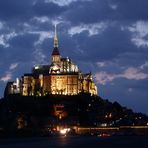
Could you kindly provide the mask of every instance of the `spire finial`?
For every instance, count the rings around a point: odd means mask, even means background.
[[[55,28],[54,41],[54,47],[58,47],[58,43],[57,30],[57,24],[55,24]]]

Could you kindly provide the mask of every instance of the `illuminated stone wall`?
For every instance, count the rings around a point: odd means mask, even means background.
[[[23,78],[23,82],[22,87],[23,87],[22,91],[22,95],[27,96],[31,95],[32,93],[32,87],[33,77],[31,76],[24,76]]]
[[[44,76],[43,79],[43,95],[45,95],[49,93],[50,91],[51,93],[51,76]]]
[[[64,94],[62,95],[66,94],[67,90],[66,83],[67,85],[67,76],[65,75],[52,75],[51,78],[51,94]]]
[[[25,74],[21,79],[16,81],[17,82],[8,83],[7,86],[8,90],[5,91],[11,94],[19,93],[24,96],[44,96],[48,94],[71,95],[76,95],[82,92],[86,93],[90,93],[92,95],[97,95],[97,88],[92,78],[92,77],[91,73],[86,74],[82,74],[79,69],[77,65],[69,58],[68,57],[64,58],[61,57],[58,47],[58,39],[57,34],[55,28],[54,46],[53,53],[52,51],[51,58],[51,64],[49,65],[38,65],[33,67],[32,73],[29,74]]]
[[[90,93],[93,95],[97,95],[97,88],[94,82],[90,79],[83,79],[79,77],[79,73],[75,73],[77,74],[58,74],[48,75],[42,76],[44,75],[40,75],[37,77],[33,78],[33,76],[24,76],[23,79],[23,88],[22,95],[27,96],[35,95],[36,96],[43,96],[48,94],[52,94],[71,95],[76,95],[81,92]]]

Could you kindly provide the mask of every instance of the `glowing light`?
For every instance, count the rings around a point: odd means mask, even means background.
[[[64,129],[61,129],[60,132],[63,136],[64,135],[68,132]]]
[[[102,134],[97,135],[100,137],[110,137],[111,135],[112,134],[104,133]]]
[[[107,123],[102,123],[101,126],[103,127],[107,127]]]
[[[35,66],[35,69],[39,69],[39,66]]]
[[[60,130],[60,134],[65,135],[70,131],[70,128],[65,128]]]

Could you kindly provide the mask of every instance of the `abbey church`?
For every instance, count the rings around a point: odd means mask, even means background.
[[[83,74],[75,63],[69,58],[63,58],[60,53],[59,51],[58,44],[58,38],[56,29],[56,25],[55,27],[54,43],[54,47],[51,56],[51,64],[49,65],[37,65],[32,68],[32,73],[24,74],[21,78],[17,78],[15,82],[8,82],[6,88],[5,92],[9,95],[10,94],[19,94],[23,96],[45,96],[49,94],[56,95],[54,94],[63,95],[77,95],[80,93],[88,93],[92,95],[97,95],[97,88],[93,80],[92,75],[91,73]]]

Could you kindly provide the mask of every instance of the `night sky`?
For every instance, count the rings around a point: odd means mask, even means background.
[[[111,101],[117,101],[122,105],[132,109],[137,112],[142,112],[148,114],[148,0],[0,0],[0,95],[2,98],[7,81],[11,81],[16,79],[16,77],[20,77],[25,73],[29,73],[35,64],[50,64],[50,57],[53,47],[54,24],[57,24],[59,43],[59,48],[60,52],[63,57],[71,57],[83,72],[92,72],[96,83],[98,87],[98,91],[100,96]]]

